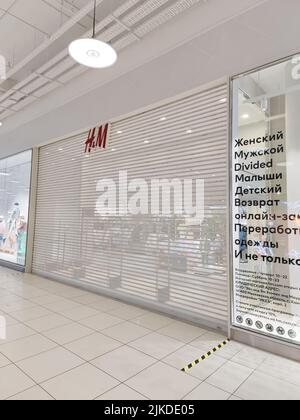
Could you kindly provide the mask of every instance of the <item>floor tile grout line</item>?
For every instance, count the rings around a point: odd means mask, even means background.
[[[95,295],[101,298],[112,300],[117,303],[118,303],[134,307],[142,310],[147,311],[150,313],[162,316],[170,319],[173,321],[181,322],[185,322],[192,326],[196,327],[201,328],[201,326],[182,320],[174,316],[157,311],[153,311],[146,309],[141,306],[133,304],[117,299],[113,297],[110,297],[96,293],[95,294]],[[80,290],[83,292],[82,295],[76,296],[78,297],[82,296],[87,293],[92,293],[84,289],[79,288],[69,285],[67,285],[67,287]],[[110,310],[105,310],[99,311],[112,315],[110,312],[114,310],[113,309],[108,309]],[[83,306],[87,306],[93,309],[97,310],[98,309],[92,307],[91,304],[83,304]],[[76,304],[76,297],[74,298],[70,297],[72,298],[65,298],[74,301]],[[66,284],[59,282],[53,282],[63,286]],[[137,319],[141,317],[139,316],[135,317],[131,319]],[[46,309],[48,309],[47,306]],[[171,321],[170,324],[172,323]]]
[[[22,359],[22,361],[39,356],[40,355],[61,347],[68,351],[82,360],[83,363],[73,368],[61,373],[54,376],[44,381],[38,382],[27,373],[24,370],[15,363],[20,363],[21,361],[17,362],[13,362],[11,359],[7,358],[11,363],[11,365],[13,365],[18,369],[24,374],[38,386],[44,390],[50,397],[55,399],[55,397],[48,392],[44,387],[43,389],[43,384],[47,383],[47,382],[74,370],[77,368],[84,366],[88,364],[101,371],[101,369],[99,369],[88,361],[87,361],[74,353],[63,347],[58,345],[52,349],[46,351],[30,357],[27,359]],[[25,390],[15,395],[21,394],[21,393],[27,391]],[[113,379],[116,379],[109,375],[103,371],[105,373]],[[11,396],[7,398],[11,398],[13,396]],[[43,335],[41,334],[39,333],[39,335]]]
[[[164,314],[160,312],[147,310],[145,311],[149,312],[150,314],[154,314],[162,316],[171,320],[173,320],[167,326],[172,324],[172,322],[185,322],[174,316],[172,317],[169,315]],[[112,300],[118,303],[123,304],[144,310],[145,310],[144,308],[128,303],[122,301],[117,299],[104,296],[105,295],[96,294],[96,295],[104,298],[105,299]],[[87,293],[90,293],[83,289],[75,288],[77,287],[67,285],[68,288],[81,290],[83,292],[82,295],[76,296],[78,297],[82,296]],[[41,306],[47,310],[57,314],[63,316],[61,313],[53,311],[54,310],[49,309],[43,305],[38,305],[36,306]],[[133,320],[138,319],[144,315],[140,316],[134,317],[130,320],[126,320],[129,322]],[[78,304],[74,299],[76,298],[64,298],[65,300],[69,300],[74,302]],[[108,314],[112,316],[112,314],[111,314],[106,311],[99,311],[100,313],[103,312]],[[63,285],[63,283],[58,282],[54,282],[60,284],[58,285]],[[188,323],[188,320],[187,322],[189,325],[194,326],[192,323]],[[32,302],[29,297],[28,299],[24,299],[26,300],[30,300],[30,302]],[[88,305],[80,305],[82,306],[86,306],[91,307]],[[200,328],[202,327],[194,325],[197,327]],[[110,308],[108,312],[112,311]],[[90,308],[93,309],[98,310],[95,308]],[[45,296],[48,294],[50,293],[46,293]],[[91,317],[87,317],[86,319],[90,318]],[[207,330],[208,332],[211,330]],[[39,289],[37,286],[36,288]],[[56,296],[60,297],[59,295]]]
[[[46,389],[44,389],[42,385],[61,376],[78,368],[86,365],[90,365],[95,368],[96,368],[101,371],[101,369],[99,369],[88,361],[79,356],[63,346],[59,345],[57,345],[57,346],[44,352],[42,352],[38,354],[25,359],[22,359],[22,361],[27,360],[41,355],[56,349],[58,348],[62,348],[67,351],[69,352],[78,358],[82,360],[83,363],[73,368],[56,375],[44,381],[38,382],[32,378],[29,374],[24,372],[17,364],[13,362],[12,363],[25,374],[33,381],[44,390],[52,397],[55,399],[53,395],[49,394]],[[110,375],[112,379],[116,379]],[[40,334],[38,335],[44,335],[42,334],[38,333]],[[20,361],[16,363],[18,363],[22,362]],[[103,372],[107,374],[107,373],[103,371]]]
[[[142,337],[144,337],[151,334],[152,333],[159,333],[159,329],[153,330],[152,330],[147,334],[144,336]],[[240,351],[236,353],[236,355],[232,356],[232,358],[228,360],[229,359],[224,359],[225,361],[224,363],[231,361]],[[126,320],[122,319],[123,322],[119,322],[121,323],[116,325],[118,325],[122,324],[124,322],[128,322],[132,321],[132,319],[128,319]],[[40,306],[45,308],[43,305],[36,304],[36,302],[33,302],[29,299],[28,298],[29,301],[37,306]],[[72,323],[82,325],[80,322],[72,320],[71,321]],[[194,339],[190,341],[192,342],[184,343],[184,345],[188,345],[194,341],[196,339]],[[258,367],[254,369],[254,370],[248,378],[249,380],[249,377],[260,367]],[[127,343],[123,343],[122,341],[122,345],[125,346],[131,343],[131,342]],[[179,350],[178,348],[177,350],[171,353],[167,356],[164,357],[167,357],[172,354]],[[102,333],[102,331],[99,331],[95,330],[96,333]],[[52,294],[47,291],[47,293],[45,293],[45,297],[48,294]],[[75,300],[72,298],[65,298],[68,300]],[[89,305],[84,304],[80,304],[83,306],[88,306],[89,308]],[[64,347],[57,343],[55,344],[60,347]],[[21,325],[22,323],[21,321],[16,319]],[[38,334],[42,335],[44,335],[39,332],[37,332]],[[58,313],[56,314],[63,316],[62,314]],[[175,319],[173,321],[175,322],[179,320]],[[137,318],[132,318],[135,319],[136,319],[140,317],[139,315]],[[162,361],[161,359],[160,361],[164,363],[163,359]],[[154,362],[153,365],[157,363],[158,362]],[[160,334],[165,336],[167,335],[164,334]],[[53,312],[54,314],[57,312],[50,311]],[[106,311],[102,311],[105,313],[107,313]],[[170,338],[174,338],[172,337],[166,336]],[[245,367],[244,365],[240,364],[240,365]],[[133,342],[137,340],[133,340],[132,342]],[[231,396],[232,396],[235,394],[233,393]],[[52,329],[56,329],[56,327]],[[145,354],[146,354],[149,356],[146,352]],[[82,297],[84,294],[83,292]],[[60,297],[59,295],[56,296]],[[95,309],[96,311],[96,308],[92,308]],[[87,327],[86,325],[83,326]],[[166,364],[169,366],[171,365]],[[46,308],[47,309],[49,310],[50,309]],[[98,312],[101,313],[103,313],[102,312]],[[10,316],[10,314],[7,315]],[[171,324],[172,323],[168,324],[171,325]],[[25,326],[27,326],[26,323]],[[204,332],[203,336],[205,334]],[[261,366],[261,365],[262,364],[258,365]],[[171,366],[171,367],[175,368],[172,366]],[[151,313],[150,310],[149,312]],[[151,312],[154,313],[156,312]],[[78,340],[73,340],[76,341]],[[4,356],[6,357],[5,354]],[[9,360],[8,357],[7,359]],[[94,364],[93,366],[95,367]],[[24,300],[26,300],[25,298]],[[166,314],[165,316],[167,316]],[[11,318],[13,318],[12,316]],[[81,319],[80,321],[82,321]],[[59,328],[58,326],[57,328]],[[110,328],[109,326],[108,328]],[[104,333],[103,335],[105,335]],[[110,338],[112,338],[111,336]],[[141,336],[140,338],[142,338]],[[120,347],[122,347],[121,345]],[[181,346],[180,348],[182,348]],[[101,357],[100,355],[99,357]],[[150,357],[152,357],[151,355]],[[239,364],[238,362],[237,364]],[[105,373],[107,373],[106,371]],[[123,381],[122,383],[124,383]],[[293,385],[295,385],[294,383]],[[235,392],[237,392],[236,390]],[[92,331],[92,328],[91,329]],[[246,380],[247,382],[247,379]]]
[[[164,357],[165,358],[175,353],[182,348],[196,340],[196,339],[201,337],[201,336],[206,334],[210,332],[208,331],[206,331],[198,337],[194,339],[187,343],[183,343],[182,342],[183,346],[181,346],[173,352],[172,352]],[[157,360],[154,364],[161,362],[167,366],[175,369],[174,366],[170,366],[170,365],[164,362],[164,360],[160,359],[155,359]],[[145,336],[150,335],[158,331],[161,328],[159,328],[155,331],[148,332],[150,333]],[[130,342],[126,344],[128,345],[129,343],[129,347],[133,348],[135,347],[130,346],[130,344],[131,342]],[[38,334],[43,335],[43,333],[39,332],[37,332]],[[111,351],[106,352],[108,353],[102,354],[104,355],[110,353]],[[153,357],[146,353],[143,353],[148,356]],[[138,374],[142,372],[142,371],[135,375],[133,377],[138,375]],[[68,350],[70,350],[62,346],[60,346]],[[96,359],[102,356],[102,355],[98,357],[96,357]],[[120,324],[116,324],[118,325],[122,324],[123,322],[120,323]],[[136,340],[131,341],[133,342],[138,340],[138,339]],[[194,379],[199,380],[199,378],[196,378]],[[166,336],[166,337],[171,338],[173,337],[170,337]],[[75,340],[73,341],[77,341],[79,340]],[[106,373],[108,372],[103,371]],[[33,356],[31,357],[36,357],[34,356]],[[94,364],[93,366],[95,367]],[[201,383],[198,385],[199,386]],[[135,317],[134,319],[136,319]],[[127,321],[123,321],[125,322]],[[170,323],[169,325],[171,325]],[[164,328],[163,326],[162,328]],[[93,335],[92,333],[91,335]],[[55,344],[57,344],[56,342]],[[124,344],[123,342],[122,344]],[[120,347],[122,347],[121,345]],[[135,350],[137,350],[136,348]],[[74,355],[76,355],[75,353]],[[60,376],[59,374],[58,376]],[[226,361],[225,362],[226,364]]]
[[[89,327],[81,322],[91,317],[88,317],[78,321],[71,320],[73,321],[69,324],[73,323],[81,325],[81,326],[89,328],[97,333],[99,333],[107,336],[104,330],[108,329],[112,327],[120,325],[126,322],[130,322],[132,320],[122,320],[121,322],[110,327],[108,327],[103,330],[96,330],[90,327]],[[141,337],[138,338],[126,343],[127,345],[142,338],[152,334],[155,333],[159,334],[159,332],[159,328],[155,330],[150,330],[150,332]],[[24,323],[29,321],[23,321],[18,320],[20,324],[21,323],[25,324],[26,327],[30,328],[40,334],[41,334],[45,333],[60,327],[54,327],[54,328],[50,330],[40,331],[35,330],[26,324]],[[207,331],[200,335],[196,338],[187,343],[183,344],[188,345],[203,335],[210,331]],[[176,340],[175,338],[167,336],[164,334],[160,334],[166,337]],[[61,315],[60,313],[52,312],[55,314]],[[43,318],[45,317],[43,317],[35,319],[38,320]],[[166,357],[172,354],[173,354],[173,352],[169,354]],[[66,344],[70,344],[73,342],[70,342]],[[79,340],[74,340],[74,342],[78,341]],[[138,317],[136,318],[132,318],[135,319],[140,318]],[[112,337],[108,336],[108,337],[113,339]],[[180,342],[180,339],[176,341]],[[61,344],[57,343],[55,343],[59,345]],[[175,352],[178,351],[177,349]],[[98,313],[101,314],[101,312]],[[48,338],[47,335],[46,338]],[[124,344],[123,341],[122,344]],[[120,340],[115,340],[118,341]]]
[[[17,368],[20,371],[34,383],[36,387],[37,386],[40,387],[39,384],[24,371],[11,360],[12,359],[6,358],[11,361],[11,365],[8,366],[13,366]],[[29,387],[31,388],[27,388],[17,394],[13,395],[9,396],[11,397],[6,398],[6,400],[24,392],[34,387]],[[48,395],[52,398],[52,396],[46,391]]]
[[[43,391],[48,394],[51,400],[55,399],[46,391],[39,385],[35,385],[29,388],[10,396],[11,397],[5,398],[5,401],[9,400],[23,394],[24,393],[29,391],[32,390],[37,387],[41,389]]]
[[[122,383],[113,388],[108,391],[105,392],[94,399],[95,400],[97,400],[102,396],[111,391],[115,389],[121,385],[123,385],[127,387],[133,391],[140,395],[140,396],[145,398],[145,400],[149,401],[150,399],[139,391],[136,390],[127,384],[126,383]]]
[[[234,395],[236,395],[236,394],[240,389],[254,374],[258,372],[259,367],[263,365],[268,357],[267,355],[266,357],[253,371],[245,381],[241,384],[240,385],[234,392]],[[271,374],[270,376],[272,376]]]
[[[236,394],[243,385],[254,375],[255,371],[254,369],[249,376],[238,386],[232,394],[232,395],[236,395]]]
[[[91,363],[91,361],[87,361],[71,351],[67,348],[61,345],[57,345],[56,341],[50,340],[51,341],[57,346],[55,348],[40,353],[36,355],[30,357],[27,359],[33,358],[40,355],[48,352],[57,348],[61,347],[68,351],[69,351],[76,356],[81,358],[84,362],[81,366],[88,364],[92,366],[102,372],[110,376],[113,380],[118,380],[119,384],[124,383],[124,385],[129,386],[124,382],[120,382],[119,380],[115,378],[111,375],[108,372],[104,371]],[[171,368],[175,369],[175,368],[167,364],[162,360],[149,355],[146,353],[140,351],[140,350],[134,349],[138,351],[139,351],[145,355],[152,357],[155,361],[151,366],[153,366],[158,363],[160,362]],[[68,372],[64,372],[64,373],[59,374],[51,378],[46,381],[40,383],[36,385],[39,385],[43,390],[42,384],[52,380]],[[134,377],[141,373],[149,367],[146,367],[146,368],[142,370],[132,377],[127,379],[126,381],[133,378]],[[91,360],[95,360],[100,357],[104,356],[104,355],[112,352],[112,350],[109,351]],[[43,333],[37,331],[37,335],[45,336],[43,334]],[[123,344],[117,348],[119,348],[126,346],[126,344],[122,343]],[[155,332],[153,331],[146,335],[150,335]],[[183,347],[187,344],[183,343],[182,342],[183,346],[179,347],[181,348]],[[165,356],[166,357],[172,354],[173,354],[173,352]],[[31,379],[32,379],[27,373],[26,377],[27,376]],[[75,369],[77,369],[76,368],[69,370],[71,371]],[[78,341],[79,340],[74,340],[74,342]],[[94,333],[90,335],[94,335],[96,333]],[[127,345],[127,346],[133,348],[133,347]],[[179,348],[175,351],[175,352],[179,350]],[[137,340],[133,340],[132,342],[136,341]],[[22,362],[24,360],[26,359],[22,359]],[[21,362],[21,361],[17,362],[17,363]],[[18,368],[17,364],[16,367]],[[52,394],[51,397],[53,397]]]
[[[59,344],[52,339],[43,334],[48,331],[45,331],[44,333],[33,329],[34,332],[35,330],[35,334],[33,335],[39,335],[55,344],[55,347],[51,349],[46,350],[34,355],[24,359],[22,359],[16,363],[20,363],[22,361],[30,359],[35,357],[53,350],[57,348],[57,347],[61,347],[67,351],[80,358],[84,361],[87,362],[86,360],[79,356],[75,353],[71,351],[64,345]],[[98,331],[93,331],[93,333],[92,333],[85,337],[89,337],[96,334],[97,332]],[[68,343],[66,344],[71,344],[75,342],[81,340],[79,339],[80,340],[75,340]],[[123,344],[120,342],[118,343],[122,344],[118,347],[122,347]],[[17,341],[19,341],[20,340],[15,340],[13,343]],[[1,345],[0,347],[0,354],[1,352]],[[1,353],[5,356],[6,358],[5,354]],[[24,324],[23,324],[23,325],[27,326]],[[29,338],[33,336],[28,337]],[[22,339],[23,338],[19,339],[22,340]]]
[[[232,394],[231,396],[236,395],[236,394],[243,385],[254,375],[260,365],[261,366],[265,361],[267,359],[263,359],[265,360],[263,361],[256,367],[252,369],[253,368],[249,368],[253,370],[252,371],[250,375],[244,380]],[[233,357],[231,360],[232,362],[233,360],[238,354],[234,356]],[[235,361],[234,363],[236,363]]]
[[[157,361],[156,359],[152,364],[144,368],[136,374],[130,377],[125,380],[121,381],[119,379],[115,378],[115,379],[119,381],[120,383],[115,387],[113,389],[121,385],[124,385],[130,388],[141,395],[142,396],[143,396],[148,400],[149,398],[145,395],[128,385],[127,382],[132,379],[136,376],[159,363],[158,359]],[[96,399],[108,392],[109,391],[106,391],[98,396]],[[98,369],[100,370],[107,374],[108,374],[107,372],[99,368]],[[113,376],[111,375],[113,378],[114,378]]]
[[[202,381],[200,385],[204,383],[208,383],[207,384],[216,388],[231,395],[232,397],[232,393],[225,390],[215,385],[210,384],[210,383],[206,381],[218,372],[229,362],[241,351],[238,351],[232,358],[228,359],[225,359],[224,357],[224,364],[218,368],[213,372],[204,380]],[[247,366],[241,365],[239,366],[243,367],[245,367]],[[196,386],[196,388],[194,390],[198,388]],[[213,354],[212,357],[214,356]],[[234,392],[236,392],[235,390]],[[188,393],[187,395],[189,395]]]
[[[133,376],[127,379],[126,380],[126,381],[120,382],[120,380],[114,377],[107,372],[99,368],[98,369],[112,377],[114,379],[127,386],[128,386],[125,382],[131,379],[136,376],[140,373],[159,362],[161,362],[165,364],[170,367],[174,368],[174,366],[170,366],[170,365],[164,362],[164,360],[156,359],[154,363],[151,365],[140,371],[140,372]],[[97,359],[98,358],[103,356],[101,355],[90,361],[87,361],[83,359],[84,362],[86,362],[79,366],[81,366],[85,364],[92,364],[92,366],[97,367],[91,363],[92,361]],[[199,378],[194,378],[197,379],[201,382],[200,383],[196,388],[201,385],[201,383],[205,382],[208,378],[203,381],[199,380]],[[230,359],[224,359],[224,364],[227,364],[225,363],[232,360]],[[226,391],[218,387],[215,387],[223,391],[228,393],[228,391]],[[107,354],[113,351],[113,350],[111,350],[104,354],[103,355]],[[236,391],[230,395],[233,396],[237,391],[236,389]],[[146,353],[143,353],[148,356],[152,357],[154,356],[151,356]],[[246,380],[247,381],[252,374],[253,372],[251,374]],[[137,392],[142,395],[139,391],[135,390]],[[59,375],[56,376],[60,376],[64,374],[63,373]],[[127,345],[123,343],[123,346],[125,346]],[[178,348],[174,353],[179,350]],[[74,355],[78,357],[78,355],[74,354]],[[243,365],[239,365],[244,367],[246,367]],[[235,356],[235,355],[231,357],[234,358]],[[117,348],[121,348],[122,346],[121,346]],[[187,395],[191,392],[193,391],[190,391]],[[145,395],[143,396],[147,398]],[[73,370],[72,368],[70,371]],[[103,395],[102,393],[100,396]],[[50,380],[54,378],[49,379]],[[238,351],[237,354],[239,353]],[[60,346],[59,344],[58,346]],[[63,347],[62,345],[61,347]],[[67,348],[66,350],[68,350]],[[115,350],[117,349],[113,349]],[[171,354],[173,354],[172,352]],[[168,357],[167,355],[166,357]],[[76,369],[75,367],[74,369]],[[65,373],[67,373],[66,371]],[[104,393],[106,393],[105,391]]]
[[[190,391],[190,392],[183,396],[182,400],[190,394],[200,386],[204,383],[206,383],[206,380],[214,374],[225,365],[228,361],[229,360],[224,359],[224,363],[221,367],[217,369],[206,378],[207,379],[202,380],[198,378],[201,381],[199,385],[198,385]],[[226,391],[218,387],[213,385],[215,388],[220,390],[224,392],[226,392]],[[188,375],[195,377],[189,373],[182,373]],[[191,343],[196,340],[193,340],[189,343]],[[204,333],[203,336],[207,334],[205,333]],[[201,337],[200,335],[199,339]],[[213,354],[212,357],[214,356]]]
[[[266,357],[259,365],[254,368],[253,369],[252,373],[244,380],[232,394],[231,396],[237,396],[239,398],[236,394],[243,385],[257,372],[259,367],[264,363],[268,356],[267,354]],[[231,361],[240,353],[238,353],[230,359]],[[255,348],[252,349],[256,350]],[[236,363],[235,361],[234,363]]]
[[[83,366],[87,364],[88,364],[109,376],[113,379],[118,381],[120,386],[122,382],[114,377],[112,375],[96,366],[91,363],[91,361],[103,356],[112,352],[113,350],[108,351],[100,356],[96,357],[96,358],[89,361],[86,360],[74,353],[64,346],[62,345],[58,345],[52,349],[42,352],[38,354],[25,359],[22,359],[22,361],[27,360],[48,352],[60,347],[78,357],[83,360],[83,361],[82,365],[78,366],[77,367]],[[48,379],[48,380],[37,383],[41,388],[45,390],[42,385],[45,384],[45,383],[74,370],[76,367],[74,368],[69,370],[69,371],[56,375],[53,377]],[[122,343],[119,344],[123,344],[122,345],[114,349],[115,350],[125,346],[127,346]],[[157,364],[160,360],[153,358],[155,361],[153,365]],[[26,375],[36,383],[37,382],[27,374]],[[37,335],[45,336],[41,333],[37,332]],[[54,344],[58,344],[51,340]],[[21,370],[16,364],[15,366]],[[95,335],[95,332],[92,334],[91,335]],[[74,340],[74,342],[78,341],[79,340]],[[16,363],[20,363],[21,361],[20,361]],[[53,396],[49,394],[52,398]],[[0,351],[1,353],[1,348]]]
[[[85,325],[80,323],[81,322],[74,322],[73,320],[73,323],[76,323],[80,325],[91,329],[92,331],[93,329],[93,333],[90,334],[90,336],[98,333],[102,335],[101,331],[97,330],[94,329]],[[49,332],[47,331],[42,332],[35,330],[33,329],[35,328],[31,328],[32,330],[36,332],[36,334],[42,335],[49,340],[49,337],[46,336],[42,333]],[[18,322],[26,327],[28,326],[24,323],[24,321],[17,320]],[[75,342],[80,340],[75,339],[75,340],[68,343],[66,344],[71,344]],[[114,325],[115,326],[123,324],[123,323],[127,321],[123,321],[119,323]],[[57,346],[61,346],[61,345],[50,339],[50,341],[53,341]],[[114,341],[118,341],[121,345],[123,345],[125,344],[119,341],[120,340],[116,340]],[[149,335],[154,332],[152,331],[147,334],[148,335]],[[16,339],[18,340],[14,340],[12,343],[17,341],[20,339]],[[113,340],[114,340],[114,339],[108,336],[107,337],[109,338]],[[0,353],[1,351],[1,346],[3,345],[0,345]],[[44,352],[40,353],[37,355],[44,353]],[[23,339],[21,338],[20,338],[21,341]],[[42,318],[37,318],[40,319]]]

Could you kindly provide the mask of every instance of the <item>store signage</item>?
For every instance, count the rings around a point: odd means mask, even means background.
[[[233,294],[232,322],[234,326],[250,330],[293,343],[300,344],[300,213],[299,186],[300,173],[299,160],[300,155],[299,138],[300,125],[298,117],[300,106],[300,61],[298,57],[273,69],[268,67],[267,74],[274,84],[267,83],[263,71],[234,80],[234,90],[240,96],[234,98],[232,153],[232,196]],[[265,91],[270,99],[270,107],[264,111],[255,95],[257,88]],[[251,105],[242,99],[245,87],[251,100]],[[286,74],[295,83],[287,84]],[[256,82],[256,89],[252,89]]]
[[[289,318],[289,314],[296,298],[296,293],[290,285],[289,277],[292,273],[291,269],[298,270],[299,277],[300,260],[299,255],[291,255],[288,250],[291,235],[300,235],[299,223],[300,216],[291,214],[283,197],[286,192],[286,177],[284,169],[279,163],[286,157],[286,136],[282,130],[273,134],[264,135],[251,139],[235,139],[233,146],[233,205],[234,264],[234,323],[259,331],[264,331],[272,335],[291,339],[300,338],[300,329]]]
[[[105,149],[107,144],[108,133],[109,129],[109,123],[102,125],[99,127],[95,127],[89,130],[88,136],[85,142],[85,153],[91,153],[93,149],[94,150],[99,148],[101,149]]]

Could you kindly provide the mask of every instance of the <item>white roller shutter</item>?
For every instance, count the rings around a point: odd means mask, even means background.
[[[107,148],[95,150],[89,155],[84,154],[84,142],[87,137],[87,132],[43,147],[40,151],[33,272],[91,289],[97,288],[100,292],[129,301],[139,303],[201,323],[226,330],[228,315],[226,228],[227,184],[227,87],[223,85],[187,97],[116,122],[112,123]],[[96,204],[100,194],[97,187],[99,180],[112,179],[117,183],[120,171],[127,171],[129,182],[134,179],[143,179],[150,184],[151,179],[203,179],[205,188],[205,218],[200,225],[191,225],[188,219],[181,215],[161,216],[146,215],[106,216],[96,213]]]

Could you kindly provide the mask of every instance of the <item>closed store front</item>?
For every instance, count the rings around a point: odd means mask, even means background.
[[[114,122],[40,148],[33,267],[33,272],[134,302],[204,324],[226,330],[228,321],[227,225],[227,129],[228,125],[227,84],[217,86]]]

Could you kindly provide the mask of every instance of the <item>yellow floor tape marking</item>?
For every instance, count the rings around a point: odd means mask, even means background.
[[[207,359],[212,355],[227,345],[230,341],[229,337],[228,339],[223,342],[216,347],[212,349],[212,350],[205,354],[200,358],[191,363],[182,369],[180,370],[183,372],[187,372],[191,369],[196,366],[201,362]]]

